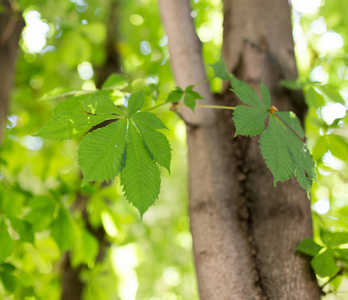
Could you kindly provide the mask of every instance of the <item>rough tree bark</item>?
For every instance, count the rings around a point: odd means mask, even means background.
[[[8,1],[0,1],[3,7],[3,13],[0,13],[0,147],[2,143],[7,116],[10,93],[12,86],[17,58],[17,52],[19,39],[24,23],[20,16],[14,14],[10,6]]]
[[[187,109],[182,113],[188,124],[187,133],[189,156],[189,210],[195,262],[199,291],[201,299],[275,299],[320,299],[320,291],[310,268],[308,260],[295,252],[296,245],[303,239],[312,235],[310,203],[304,190],[293,180],[278,184],[274,189],[272,175],[266,166],[258,148],[258,138],[233,138],[234,130],[230,112],[226,112],[198,109],[194,115]],[[284,78],[293,80],[297,75],[292,39],[289,2],[285,0],[246,0],[240,1],[224,0],[224,32],[223,55],[230,72],[257,88],[262,79],[270,89],[273,104],[281,110],[292,110],[303,117],[304,106],[301,96],[297,98],[279,86],[279,81]],[[201,55],[201,45],[195,31],[190,12],[189,0],[159,0],[164,26],[168,36],[172,68],[177,84],[183,88],[188,85],[197,83],[205,79],[205,72]],[[234,95],[227,91],[220,95],[212,95],[207,83],[196,88],[209,104],[221,104],[233,106],[239,102]]]

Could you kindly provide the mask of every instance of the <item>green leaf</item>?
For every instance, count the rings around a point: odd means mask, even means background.
[[[295,165],[295,175],[302,188],[304,188],[309,194],[313,181],[317,179],[314,161],[308,149],[305,145],[302,144],[302,148],[301,148],[299,143],[297,151],[298,150],[296,155],[293,156],[297,158]]]
[[[266,109],[266,105],[261,101],[252,87],[246,83],[238,79],[233,75],[231,79],[231,85],[233,88],[232,90],[244,104],[262,108],[262,109]]]
[[[262,80],[260,87],[260,90],[263,101],[267,109],[270,109],[271,101],[271,99],[269,91],[263,82]]]
[[[0,262],[1,262],[9,256],[10,256],[13,250],[13,241],[9,234],[7,226],[5,221],[2,217],[2,219],[0,219]]]
[[[80,113],[83,111],[83,107],[81,102],[79,101],[79,97],[74,97],[72,98],[71,98],[59,103],[54,109],[53,111],[53,115],[58,115],[64,113],[70,113],[74,112],[76,113]]]
[[[345,261],[348,261],[348,249],[346,248],[335,248],[337,249],[332,249],[332,252],[334,256],[339,258]]]
[[[317,161],[321,160],[322,156],[329,150],[329,139],[327,135],[322,135],[324,136],[319,136],[312,151],[312,154],[315,161]]]
[[[274,115],[270,113],[269,123],[268,127],[261,136],[260,143],[261,152],[274,177],[274,185],[278,181],[283,181],[295,176],[302,187],[309,191],[313,181],[315,178],[315,166],[312,157],[302,141],[279,119]]]
[[[158,197],[160,189],[160,173],[156,164],[151,158],[147,150],[144,145],[140,135],[131,121],[128,125],[127,144],[127,154],[126,165],[122,171],[121,176],[121,183],[123,186],[124,191],[127,198],[139,211],[142,216]]]
[[[75,247],[71,254],[71,258],[72,264],[73,267],[77,267],[80,264],[91,264],[93,265],[98,254],[99,247],[98,240],[90,233],[86,229],[82,229],[78,236],[76,241],[75,243]]]
[[[295,167],[294,160],[291,154],[287,141],[287,136],[286,131],[282,125],[274,115],[270,114],[269,123],[268,127],[261,136],[260,140],[260,144],[261,152],[265,160],[267,165],[270,169],[274,177],[274,185],[278,181],[283,181],[288,179],[293,176]]]
[[[191,90],[187,91],[185,91],[185,94],[188,94],[196,100],[203,100],[203,98],[198,92]]]
[[[324,248],[322,247],[313,241],[313,239],[309,238],[302,240],[298,246],[297,246],[296,250],[308,255],[313,256],[315,256]]]
[[[154,129],[168,129],[164,124],[155,114],[148,112],[139,112],[137,113],[132,115],[132,119],[137,121]]]
[[[87,37],[89,41],[90,41],[94,44],[100,44],[106,40],[107,33],[106,26],[106,25],[101,22],[93,22],[86,24],[79,27],[79,31],[83,34],[82,35]]]
[[[248,136],[252,136],[260,134],[264,131],[265,127],[265,121],[268,114],[266,110],[261,109],[257,107],[250,107],[242,105],[238,105],[234,111],[233,116],[233,120],[235,124],[236,130],[235,136],[240,135]]]
[[[337,246],[348,243],[348,232],[332,232],[322,229],[320,231],[320,236],[323,243],[329,247]]]
[[[102,86],[101,90],[112,89],[121,89],[127,87],[128,85],[127,79],[120,75],[121,74],[113,73],[107,79]]]
[[[338,270],[339,272],[339,267],[337,266],[330,250],[327,250],[323,252],[314,257],[311,261],[311,265],[316,274],[322,277],[332,277],[337,274]]]
[[[96,116],[80,113],[73,112],[69,113],[65,113],[55,116],[43,126],[40,132],[35,135],[46,139],[56,141],[60,141],[71,138],[78,135],[83,133],[89,130],[94,126],[108,119],[115,118],[111,115],[106,115]]]
[[[56,242],[62,252],[66,251],[70,249],[74,246],[75,242],[75,233],[74,224],[71,217],[64,207],[62,206],[61,206],[58,212],[56,219],[52,222],[51,227],[51,234],[53,238]]]
[[[348,159],[348,144],[346,140],[340,136],[339,135],[331,134],[328,136],[329,140],[329,149],[334,156],[344,161],[347,161]]]
[[[28,203],[28,206],[30,209],[29,213],[23,219],[31,224],[34,232],[38,232],[47,229],[52,220],[53,216],[56,206],[56,202],[51,197],[43,196],[37,196],[30,199]]]
[[[124,120],[112,123],[102,128],[97,129],[87,134],[81,142],[78,153],[79,157],[79,165],[83,174],[83,184],[89,181],[100,181],[112,179],[120,173],[122,166],[122,157],[125,151],[126,145],[126,141],[127,119],[122,119]]]
[[[145,100],[144,94],[143,91],[139,91],[139,92],[134,93],[129,97],[128,104],[128,115],[130,115],[137,112],[138,111],[143,107]]]
[[[289,127],[301,138],[305,138],[305,134],[299,120],[293,112],[277,112],[276,115]]]
[[[111,114],[115,114],[124,115],[124,113],[118,108],[117,108],[107,95],[93,95],[85,101],[83,103],[83,109],[87,112],[94,114],[107,114],[105,115]]]
[[[317,92],[313,87],[309,87],[309,88],[305,90],[305,98],[306,102],[309,107],[313,107],[317,108],[325,105],[326,103],[326,102],[322,95]]]
[[[171,91],[168,95],[166,102],[179,102],[181,99],[184,93],[182,90],[175,90]]]
[[[168,140],[165,135],[141,123],[134,120],[137,127],[146,146],[152,155],[156,162],[167,169],[170,174],[171,152],[171,148]]]
[[[12,271],[0,271],[0,278],[2,282],[4,287],[8,292],[12,293],[16,290],[17,284],[17,280],[15,276],[13,275]],[[0,264],[0,269],[1,269],[3,265],[1,266]]]
[[[184,98],[184,104],[188,107],[194,112],[194,111],[196,104],[194,97],[187,93],[185,93]]]
[[[21,219],[14,218],[10,218],[11,226],[18,234],[20,236],[20,240],[23,242],[35,243],[34,242],[34,235],[32,226],[29,222],[20,220]]]
[[[221,56],[220,59],[220,60],[212,65],[209,66],[212,66],[214,73],[214,77],[221,78],[219,79],[225,80],[229,80],[230,78],[229,74],[228,74],[226,65]]]
[[[345,105],[345,101],[340,94],[337,88],[331,86],[325,85],[314,85],[314,87],[317,91],[330,100],[334,102],[337,102],[342,104]]]

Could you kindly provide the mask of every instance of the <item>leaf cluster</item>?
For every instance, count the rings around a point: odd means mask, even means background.
[[[295,176],[300,185],[309,193],[312,183],[316,176],[314,163],[311,155],[303,140],[305,136],[304,132],[298,119],[294,113],[290,112],[278,112],[277,108],[271,105],[271,99],[269,91],[262,81],[260,88],[261,100],[255,91],[251,86],[232,75],[227,73],[225,63],[221,60],[212,66],[214,71],[215,77],[226,80],[230,79],[232,90],[244,104],[236,106],[233,115],[233,120],[236,128],[235,135],[252,136],[260,135],[260,149],[267,165],[273,175],[275,184],[279,181],[284,181]],[[268,117],[268,125],[266,120]]]
[[[337,285],[340,283],[340,278],[337,277],[342,274],[347,274],[348,268],[348,249],[346,246],[348,243],[348,232],[332,232],[322,228],[320,231],[320,240],[317,242],[310,238],[302,240],[296,249],[296,250],[312,257],[311,261],[311,265],[316,274],[321,277],[328,278],[324,286],[328,283],[331,283]]]
[[[167,129],[161,120],[153,113],[146,111],[141,111],[145,102],[145,96],[143,91],[132,93],[129,98],[127,106],[122,109],[114,104],[110,97],[103,93],[103,89],[114,89],[125,85],[120,76],[115,74],[110,76],[104,84],[102,90],[91,95],[75,96],[60,103],[54,111],[53,118],[45,124],[37,136],[56,141],[68,139],[86,133],[80,144],[78,152],[78,162],[83,174],[83,184],[92,181],[108,181],[119,175],[125,196],[139,211],[142,216],[158,197],[160,190],[160,172],[157,164],[164,167],[170,172],[171,148],[168,139],[160,130]]]

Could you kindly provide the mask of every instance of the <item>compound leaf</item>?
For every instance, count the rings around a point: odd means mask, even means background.
[[[126,141],[127,119],[122,119],[124,120],[112,123],[102,128],[97,129],[87,134],[80,143],[79,152],[79,163],[84,177],[83,180],[83,184],[89,181],[98,181],[109,180],[118,175],[121,170],[122,164],[122,157],[125,151],[126,145]]]
[[[95,116],[82,113],[72,112],[68,113],[65,113],[55,116],[43,126],[40,132],[35,135],[46,139],[56,141],[60,141],[74,137],[87,131],[96,125],[108,119],[114,118],[114,116],[108,115]]]
[[[139,211],[142,216],[158,197],[160,189],[160,184],[161,182],[159,169],[154,161],[150,156],[145,146],[139,133],[133,123],[129,121],[128,125],[127,142],[127,155],[126,164],[121,173],[121,183],[126,197]]]
[[[265,127],[265,122],[268,112],[265,110],[258,107],[251,107],[242,105],[238,105],[234,111],[233,116],[233,120],[235,124],[236,130],[235,136],[239,135],[250,136],[259,135],[264,131]]]

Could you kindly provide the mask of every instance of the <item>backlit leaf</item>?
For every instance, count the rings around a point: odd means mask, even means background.
[[[121,184],[123,185],[123,189],[127,198],[139,211],[142,216],[158,197],[160,189],[160,173],[156,164],[150,157],[148,151],[143,143],[142,138],[133,124],[129,122],[129,127],[127,137],[127,154],[126,165],[122,171],[121,176]]]
[[[330,250],[327,250],[323,252],[314,257],[311,261],[311,265],[316,274],[322,277],[332,277],[337,274],[338,270],[339,272],[339,267],[337,266]]]
[[[126,143],[126,139],[127,119],[122,119],[124,120],[112,123],[102,128],[97,129],[87,134],[80,143],[79,152],[79,165],[81,168],[83,175],[83,183],[90,181],[101,181],[113,179],[114,177],[118,175],[121,170],[122,164],[122,157],[125,151]]]
[[[68,250],[72,248],[75,242],[75,233],[74,224],[71,217],[64,207],[62,206],[61,206],[58,212],[56,219],[52,222],[51,227],[51,234],[53,238],[61,250],[62,252]]]
[[[167,169],[170,174],[171,152],[171,148],[168,140],[165,135],[160,132],[153,129],[134,120],[144,142],[146,146],[158,164],[159,164]]]
[[[323,247],[314,242],[313,239],[308,238],[303,240],[302,240],[298,246],[297,246],[296,250],[308,255],[312,256],[316,256],[320,251]]]
[[[130,115],[137,112],[138,111],[143,107],[145,100],[145,99],[143,91],[139,91],[139,92],[134,93],[129,97],[128,104],[128,108],[127,106],[128,111],[128,115]]]
[[[4,218],[1,218],[0,221],[0,262],[1,262],[9,256],[11,255],[13,248],[13,241],[9,234],[7,226]]]
[[[108,119],[115,118],[111,115],[100,115],[96,116],[82,113],[70,112],[72,113],[65,113],[55,116],[43,126],[40,132],[35,135],[46,139],[56,141],[60,141],[71,138],[75,136],[79,135],[89,130],[94,126]]]
[[[113,73],[107,79],[102,86],[102,90],[111,89],[121,89],[127,87],[128,83],[127,84],[127,79],[120,75],[121,74]]]

